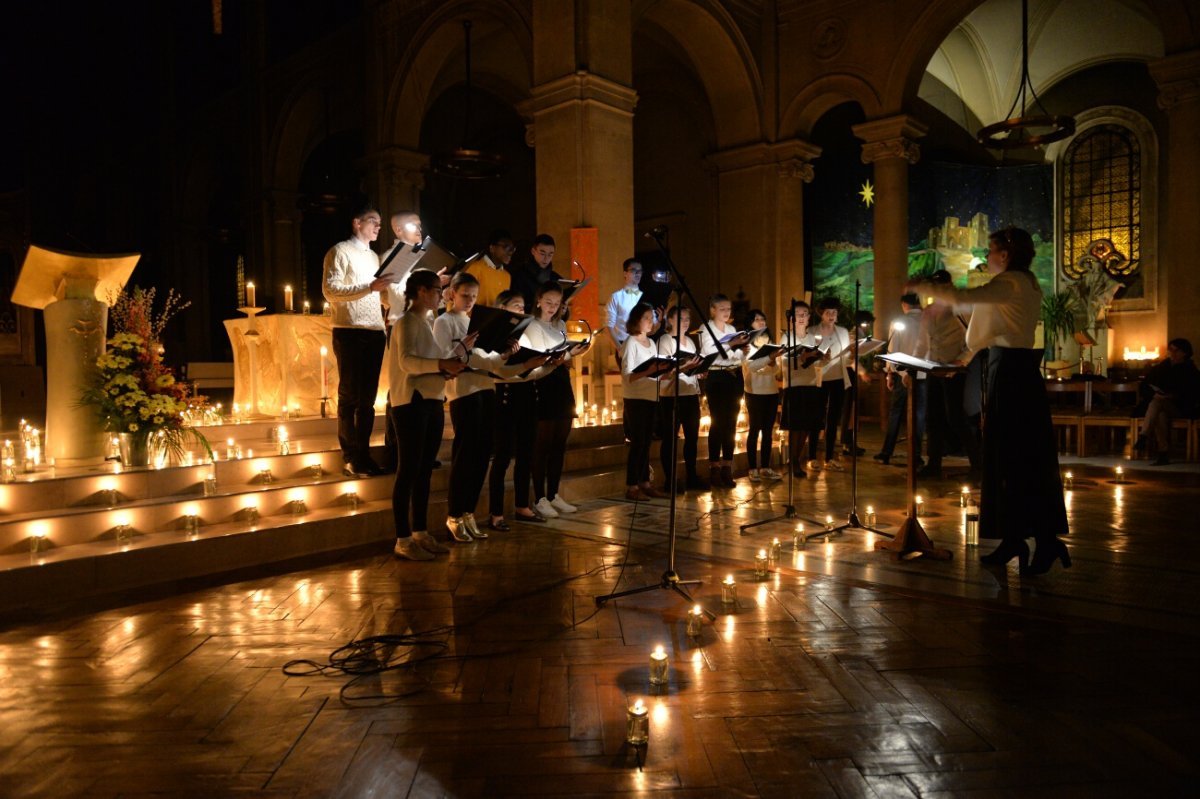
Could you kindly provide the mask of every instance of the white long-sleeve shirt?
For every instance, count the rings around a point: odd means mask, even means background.
[[[332,327],[384,330],[384,322],[379,294],[370,290],[380,263],[378,257],[368,245],[357,238],[351,238],[337,244],[327,252],[323,266],[322,294],[332,307]]]
[[[436,342],[428,316],[424,314],[406,313],[394,327],[386,359],[389,371],[389,404],[394,407],[412,403],[414,391],[419,391],[424,399],[444,400],[446,392],[446,380],[439,371],[439,359],[450,357],[449,353],[441,349]]]
[[[975,288],[957,289],[950,285],[938,284],[927,284],[922,288],[933,296],[956,305],[973,305],[973,311],[966,333],[966,346],[973,353],[991,346],[1032,349],[1034,345],[1036,327],[1041,315],[1042,291],[1033,274],[1026,272],[1006,271],[995,275],[988,283]]]
[[[452,401],[481,391],[494,390],[496,380],[488,373],[499,372],[506,367],[500,354],[477,349],[472,349],[467,362],[470,369],[479,371],[464,371],[448,384],[446,390],[448,398]],[[462,353],[457,343],[466,336],[469,328],[470,318],[466,313],[451,311],[439,316],[433,324],[433,334],[439,349],[446,352]]]
[[[819,338],[818,346],[824,351],[829,353],[831,360],[828,362],[815,364],[818,374],[818,385],[841,379],[845,387],[850,387],[850,380],[847,368],[856,368],[849,360],[852,356],[847,355],[845,359],[839,359],[839,355],[845,350],[849,349],[851,345],[849,332],[844,328],[834,326],[832,334],[823,335],[819,326],[810,328],[814,338]]]
[[[790,387],[810,386],[821,386],[821,377],[820,373],[822,364],[819,360],[812,363],[805,367],[801,366],[799,360],[796,361],[789,377],[785,371],[788,367],[787,359],[781,358],[779,362],[783,377],[782,383],[785,388]],[[810,326],[803,336],[797,337],[794,330],[790,330],[782,334],[779,342],[781,346],[790,347],[797,345],[809,347],[817,347],[819,343]]]
[[[643,294],[641,290],[635,287],[623,287],[612,294],[606,306],[606,326],[611,329],[618,344],[623,345],[628,336],[626,325],[629,315],[633,309],[642,299]]]
[[[717,357],[710,368],[717,369],[740,368],[744,358],[741,349],[733,349],[723,344],[728,357]],[[706,356],[718,352],[717,348],[712,337],[709,336],[707,328],[702,326],[698,334],[699,344],[699,355]],[[722,326],[710,320],[709,325],[719,340],[738,331],[733,325]]]
[[[697,376],[679,373],[679,396],[692,396],[699,395],[699,380]],[[675,336],[671,334],[665,334],[659,338],[657,347],[659,355],[663,357],[671,357],[680,349]],[[665,374],[659,379],[660,387],[659,392],[661,397],[676,396],[674,373],[670,372]],[[690,337],[685,333],[682,338],[682,351],[686,353],[696,353],[696,346]]]
[[[769,343],[769,339],[763,336],[762,341],[752,340],[749,351],[743,363],[743,374],[746,393],[760,395],[770,395],[778,393],[778,362],[766,356],[755,359],[749,359],[763,345]]]
[[[537,351],[544,352],[563,343],[566,339],[565,328],[565,323],[561,321],[553,322],[544,322],[539,319],[534,319],[524,330],[521,337],[521,346]],[[565,362],[569,362],[571,356],[568,355]]]
[[[623,399],[631,399],[656,401],[658,397],[658,380],[652,377],[642,377],[634,380],[634,370],[641,364],[657,355],[658,351],[653,341],[643,345],[631,335],[625,342],[622,352],[621,363]]]

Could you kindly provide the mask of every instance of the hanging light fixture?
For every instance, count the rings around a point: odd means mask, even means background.
[[[470,20],[463,20],[465,43],[465,60],[466,70],[463,136],[459,147],[435,158],[433,162],[433,169],[436,174],[458,179],[486,179],[499,177],[506,166],[506,159],[501,155],[472,148],[467,144],[470,138],[472,81],[471,58],[471,32],[472,24]]]
[[[1021,80],[1017,95],[1004,120],[981,128],[977,134],[978,141],[988,148],[1007,150],[1028,148],[1064,139],[1075,133],[1075,119],[1069,115],[1050,115],[1042,104],[1035,91],[1029,74],[1028,21],[1028,0],[1022,0],[1022,59]],[[1020,114],[1013,116],[1019,104]]]

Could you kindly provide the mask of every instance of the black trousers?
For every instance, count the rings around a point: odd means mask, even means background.
[[[772,437],[778,405],[778,394],[756,394],[746,393],[749,426],[747,444],[748,467],[754,469],[760,467],[770,468],[773,443]]]
[[[834,458],[837,432],[841,422],[841,416],[846,394],[846,389],[840,378],[823,383],[822,387],[824,391],[827,403],[825,418],[825,459],[830,460]]]
[[[627,462],[626,485],[631,487],[649,481],[650,453],[653,437],[657,404],[654,400],[625,399],[623,403],[625,422],[624,426],[626,435],[629,440]]]
[[[981,467],[981,456],[978,432],[968,421],[964,407],[964,396],[967,380],[967,374],[959,374],[946,378],[931,378],[925,381],[928,385],[927,409],[928,452],[930,468],[939,469],[947,447],[947,440],[951,432],[959,441],[967,453],[972,471]]]
[[[888,425],[882,450],[883,455],[891,458],[898,439],[900,426],[906,423],[907,415],[908,388],[904,386],[898,373],[894,379],[889,411]],[[925,428],[927,400],[927,385],[930,380],[919,380],[913,375],[911,384],[915,387],[913,397],[916,431],[908,430],[908,435],[914,438],[915,457],[920,459],[922,450],[922,439]]]
[[[553,499],[558,495],[568,439],[571,430],[572,418],[540,419],[537,424],[532,469],[533,484],[536,498]]]
[[[1039,369],[1043,350],[992,347],[988,351],[985,425],[983,441],[983,475],[980,510],[980,537],[1017,541],[1031,536],[1042,542],[1068,533],[1068,527],[1054,431],[1044,381]]]
[[[399,458],[392,499],[397,538],[409,538],[414,530],[427,531],[427,512],[432,470],[441,441],[444,428],[444,412],[442,400],[424,400],[417,391],[412,402],[405,405],[391,407],[389,411],[397,430]]]
[[[448,512],[451,517],[459,517],[467,513],[473,513],[477,505],[487,473],[488,465],[492,453],[494,436],[491,429],[495,413],[496,395],[494,390],[484,390],[452,401],[449,405],[450,415],[454,430],[448,497]]]
[[[344,462],[358,464],[368,460],[375,413],[374,408],[386,341],[384,331],[349,328],[333,328],[332,343],[339,374],[338,395],[338,436]]]
[[[497,384],[495,412],[493,427],[493,457],[489,478],[489,509],[492,516],[503,516],[505,509],[505,479],[509,464],[513,463],[514,504],[516,508],[530,508],[531,472],[535,437],[537,429],[534,387],[532,383]]]
[[[708,443],[709,461],[733,460],[738,413],[740,409],[740,400],[744,392],[744,386],[740,370],[718,370],[709,372],[706,381],[705,391],[711,420]]]
[[[686,474],[690,478],[698,477],[696,467],[700,419],[700,404],[698,395],[685,395],[678,398],[668,396],[660,397],[658,413],[660,420],[660,459],[667,487],[673,485],[676,480],[676,464],[671,462],[672,449],[671,442],[682,428],[684,437],[683,452]],[[672,411],[674,406],[677,417],[672,431]]]

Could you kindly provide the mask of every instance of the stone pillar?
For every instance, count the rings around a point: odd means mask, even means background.
[[[633,229],[633,112],[637,99],[632,84],[631,4],[626,0],[579,0],[571,4],[555,0],[533,0],[534,85],[529,99],[518,109],[530,123],[527,137],[535,152],[537,231],[552,234],[558,246],[556,261],[560,273],[569,272],[571,229],[593,227],[598,231],[599,275],[590,275],[599,285],[600,300],[604,302],[622,281],[621,263],[634,252]],[[602,346],[594,349],[593,363],[602,363],[608,351]]]
[[[105,440],[95,408],[80,404],[80,397],[88,385],[97,360],[105,350],[108,305],[94,298],[95,281],[91,280],[90,290],[68,289],[67,296],[44,307],[47,353],[46,430],[45,450],[47,459],[61,467],[90,465],[104,462]]]
[[[884,337],[893,319],[901,315],[899,300],[907,278],[909,233],[908,228],[908,167],[919,160],[920,152],[915,140],[925,134],[928,128],[907,114],[855,125],[852,129],[855,136],[864,141],[862,159],[864,163],[873,164],[874,180],[873,246],[874,254],[874,313],[876,317],[875,335]]]
[[[1167,116],[1167,132],[1160,174],[1165,187],[1159,228],[1159,313],[1154,317],[1165,321],[1165,330],[1155,331],[1166,338],[1185,337],[1194,342],[1200,339],[1200,282],[1195,273],[1194,240],[1195,221],[1200,218],[1200,75],[1200,51],[1194,50],[1169,56],[1149,64],[1150,71],[1159,88],[1158,103]],[[1156,184],[1155,176],[1147,176],[1142,185],[1152,190]]]
[[[376,195],[385,223],[385,232],[380,238],[390,243],[391,235],[387,222],[391,215],[401,211],[410,210],[420,212],[420,194],[425,185],[425,170],[429,167],[430,155],[399,147],[387,147],[372,158],[376,184]]]
[[[753,144],[715,153],[708,158],[707,164],[718,173],[720,232],[720,265],[715,287],[732,297],[740,284],[750,295],[751,302],[767,312],[772,330],[782,329],[783,315],[793,296],[801,300],[807,287],[804,282],[803,184],[812,181],[814,172],[811,161],[820,155],[820,148],[798,139],[782,142]]]

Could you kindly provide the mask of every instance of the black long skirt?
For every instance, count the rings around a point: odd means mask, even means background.
[[[985,424],[983,446],[983,477],[980,513],[980,536],[987,538],[1022,539],[1030,537],[1045,541],[1068,533],[1068,527],[1054,431],[1043,379],[1038,369],[1042,355],[1042,350],[991,347],[988,352]]]

